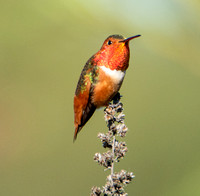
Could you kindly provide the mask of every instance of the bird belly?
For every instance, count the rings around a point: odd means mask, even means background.
[[[125,71],[124,74],[119,71],[113,70],[113,71],[108,68],[103,68],[99,70],[99,79],[94,88],[92,99],[93,104],[98,108],[104,106],[108,105],[108,104],[115,95],[119,90],[123,81],[124,75],[125,77]],[[112,72],[116,72],[119,76],[115,76],[117,75]],[[107,70],[108,69],[110,70]],[[117,73],[118,72],[120,73]]]

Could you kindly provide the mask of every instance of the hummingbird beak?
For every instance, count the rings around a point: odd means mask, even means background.
[[[128,42],[133,39],[141,36],[142,35],[136,35],[125,39],[121,41],[118,42],[126,42],[124,43]]]

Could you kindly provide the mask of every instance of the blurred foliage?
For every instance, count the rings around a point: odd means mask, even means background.
[[[102,150],[96,137],[98,132],[106,129],[102,110],[97,111],[81,132],[75,144],[72,143],[74,129],[73,124],[73,97],[75,89],[81,70],[88,58],[98,50],[107,36],[113,34],[121,34],[127,37],[142,33],[142,37],[130,42],[131,53],[130,64],[121,92],[125,109],[126,123],[129,127],[128,142],[129,151],[126,158],[117,166],[127,170],[133,171],[136,176],[135,180],[127,189],[128,195],[169,196],[186,196],[191,195],[195,196],[200,194],[200,156],[199,152],[200,146],[200,62],[199,58],[200,44],[200,1],[174,0],[165,1],[153,0],[127,1],[117,0],[88,1],[44,0],[27,1],[19,0],[0,1],[0,138],[0,196],[42,196],[89,195],[90,190],[93,185],[103,186],[106,174],[93,161],[94,152]]]

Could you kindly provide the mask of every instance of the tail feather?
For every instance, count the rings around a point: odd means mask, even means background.
[[[82,128],[81,126],[77,125],[76,124],[75,129],[73,141],[74,143],[77,138],[77,135],[80,131]]]
[[[87,122],[91,117],[95,111],[96,109],[96,108],[93,104],[89,103],[86,108],[81,117],[81,122],[79,125],[76,121],[75,124],[75,129],[73,141],[75,141],[77,137],[77,135],[81,130],[82,128]]]

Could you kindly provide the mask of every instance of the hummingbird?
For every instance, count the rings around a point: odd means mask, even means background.
[[[137,35],[127,38],[126,38],[121,35],[110,35],[104,42],[100,50],[89,59],[86,63],[81,73],[76,89],[74,99],[74,124],[75,128],[74,137],[74,142],[76,139],[78,134],[83,127],[91,117],[97,108],[107,106],[112,99],[119,91],[125,76],[126,71],[129,65],[129,58],[130,54],[129,45],[129,41],[142,35]]]

